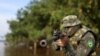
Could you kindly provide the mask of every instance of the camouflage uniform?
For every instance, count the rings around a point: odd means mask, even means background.
[[[62,21],[61,30],[62,28],[64,32],[65,30],[66,33],[70,33],[69,35],[73,32],[75,33],[73,34],[69,37],[69,41],[70,40],[68,47],[67,45],[65,49],[66,51],[66,56],[86,56],[90,56],[91,54],[94,50],[96,46],[96,37],[94,33],[88,28],[84,26],[81,25],[81,22],[76,18],[78,17],[74,15],[70,15],[65,17],[64,17]],[[74,27],[76,26],[77,27],[79,25],[83,26],[82,27],[77,29],[77,31]],[[69,29],[72,27],[74,28],[69,31]],[[66,27],[67,28],[70,28],[68,29],[67,30],[67,32],[66,31]],[[71,50],[68,50],[69,49]],[[69,52],[69,55],[68,54]]]

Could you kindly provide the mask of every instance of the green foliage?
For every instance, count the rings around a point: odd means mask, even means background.
[[[11,33],[9,33],[7,34],[7,38],[11,37],[13,39],[21,38],[24,37],[29,39],[33,39],[34,40],[40,37],[41,36],[46,36],[48,39],[51,35],[53,30],[59,28],[61,20],[63,17],[68,15],[73,14],[77,15],[79,17],[83,24],[89,27],[95,31],[96,33],[100,33],[100,24],[99,26],[100,22],[99,24],[100,20],[100,12],[99,14],[100,10],[99,11],[100,7],[100,6],[98,2],[100,0],[39,0],[41,1],[36,0],[32,0],[29,5],[26,6],[25,9],[21,9],[17,11],[17,17],[16,19],[18,20],[13,20],[8,22],[10,25]]]

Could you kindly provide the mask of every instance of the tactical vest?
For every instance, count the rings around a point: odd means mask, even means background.
[[[71,44],[74,46],[77,46],[77,42],[82,39],[82,37],[86,32],[90,30],[90,29],[84,26],[82,26],[82,28],[77,31],[71,38],[70,36],[70,40],[69,38]],[[95,52],[91,54],[93,55],[92,56],[96,55],[96,52]]]
[[[90,29],[84,26],[82,26],[82,28],[77,31],[71,38],[70,36],[70,40],[69,38],[71,44],[73,45],[77,45],[77,41],[79,41],[85,33],[89,30],[90,30]]]

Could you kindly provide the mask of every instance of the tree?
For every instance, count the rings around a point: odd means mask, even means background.
[[[32,0],[25,8],[26,9],[21,9],[17,11],[17,20],[13,21],[13,20],[9,22],[11,31],[11,33],[7,34],[12,36],[13,34],[16,35],[12,37],[15,38],[16,38],[20,36],[20,38],[25,37],[29,39],[33,39],[34,40],[43,35],[43,36],[50,37],[50,34],[51,36],[53,30],[55,29],[59,29],[60,24],[61,20],[64,16],[66,16],[70,14],[74,14],[78,16],[82,22],[82,23],[88,27],[89,27],[95,32],[99,34],[100,34],[100,27],[99,23],[100,19],[100,12],[99,14],[100,10],[99,11],[100,7],[98,1],[100,0],[62,0],[64,1],[60,0],[39,0],[41,1],[36,0]],[[9,37],[8,35],[7,38]]]

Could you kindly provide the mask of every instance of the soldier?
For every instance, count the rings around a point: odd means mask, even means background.
[[[62,32],[66,33],[67,36],[69,40],[65,40],[59,39],[55,41],[56,45],[62,47],[64,47],[66,55],[67,56],[91,56],[95,50],[96,46],[96,36],[95,35],[90,29],[83,25],[82,24],[79,19],[78,19],[76,15],[70,15],[68,16],[67,16],[62,19],[61,28]],[[65,43],[68,42],[67,44]],[[66,39],[65,37],[64,39]]]

